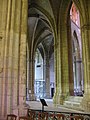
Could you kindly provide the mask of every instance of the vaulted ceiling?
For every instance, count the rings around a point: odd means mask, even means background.
[[[28,6],[28,36],[29,48],[33,48],[33,52],[34,51],[38,48],[40,51],[43,58],[43,52],[42,52],[44,49],[45,54],[49,54],[49,59],[54,51],[54,38],[53,31],[51,23],[52,22],[53,25],[54,21],[56,21],[58,15],[56,14],[58,14],[58,10],[60,1],[58,0],[29,0],[28,3],[29,3]],[[57,5],[57,9],[56,7]],[[51,22],[50,21],[51,19]]]
[[[28,40],[29,50],[33,55],[38,47],[43,57],[43,51],[42,53],[43,49],[45,53],[49,55],[49,59],[54,51],[54,45],[57,45],[58,41],[56,44],[54,41],[54,36],[55,32],[58,33],[58,28],[63,29],[67,23],[67,18],[70,7],[70,4],[73,2],[75,2],[80,11],[82,7],[80,8],[79,9],[78,5],[80,6],[80,2],[84,0],[28,0]],[[58,26],[59,24],[59,28]]]

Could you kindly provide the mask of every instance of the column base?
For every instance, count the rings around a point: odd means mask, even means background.
[[[65,94],[55,93],[53,98],[54,104],[61,105],[59,104],[63,105],[64,102],[67,97],[67,95]]]
[[[81,104],[81,105],[84,111],[86,112],[90,112],[90,95],[86,94],[85,93]]]

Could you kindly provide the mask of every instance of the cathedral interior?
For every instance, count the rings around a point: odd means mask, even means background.
[[[90,42],[89,44],[90,38],[90,0],[0,0],[0,60],[0,120],[4,120],[7,114],[14,114],[19,115],[20,111],[16,108],[23,105],[28,101],[36,101],[40,99],[40,98],[52,100],[54,105],[60,105],[64,106],[64,107],[86,112],[90,112]]]

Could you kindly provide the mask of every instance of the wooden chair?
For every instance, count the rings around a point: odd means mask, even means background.
[[[55,115],[56,120],[64,120],[65,119],[65,115],[60,113],[56,114]]]
[[[38,115],[38,120],[48,120],[48,113],[46,112],[39,112]]]
[[[17,118],[17,116],[13,114],[7,114],[7,119],[5,120],[16,120]]]
[[[60,113],[54,114],[56,113],[53,113],[49,115],[49,118],[53,120],[64,120],[65,119],[65,115],[64,115]]]
[[[55,118],[55,114],[54,113],[50,113],[49,115],[49,119],[53,119],[52,120]]]
[[[84,117],[83,116],[75,115],[74,116],[70,116],[70,120],[84,120]]]
[[[36,115],[36,112],[31,110],[30,112],[29,110],[28,117],[29,115],[29,120],[34,120]]]
[[[30,120],[29,117],[25,116],[21,116],[20,115],[19,120]]]

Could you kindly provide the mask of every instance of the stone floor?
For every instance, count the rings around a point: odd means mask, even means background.
[[[56,107],[53,103],[52,99],[45,99],[46,102],[48,106],[44,106],[44,110],[49,111],[55,111],[68,112],[82,113],[84,113],[84,112],[71,109],[67,108],[62,105],[57,105]],[[42,110],[42,105],[40,101],[41,100],[36,100],[38,101],[29,101],[25,102],[30,106],[30,109]]]

